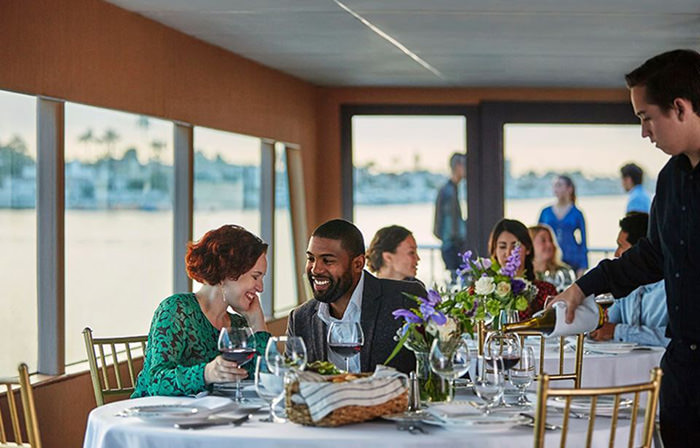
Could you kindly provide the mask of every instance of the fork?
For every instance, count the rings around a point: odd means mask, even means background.
[[[421,426],[419,424],[410,422],[404,423],[397,423],[397,430],[402,431],[407,431],[413,435],[423,434],[427,434],[426,430]]]

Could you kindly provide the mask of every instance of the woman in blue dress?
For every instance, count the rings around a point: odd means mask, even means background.
[[[554,231],[558,243],[562,251],[562,261],[572,267],[576,272],[577,276],[581,276],[588,267],[585,221],[582,213],[575,205],[576,196],[575,187],[570,177],[561,175],[556,180],[552,189],[557,199],[557,203],[542,210],[538,222],[549,225]]]

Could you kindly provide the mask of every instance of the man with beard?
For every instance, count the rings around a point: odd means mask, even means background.
[[[358,228],[348,221],[336,219],[322,224],[313,233],[309,241],[307,252],[306,273],[315,298],[291,311],[288,321],[287,336],[302,336],[306,345],[308,362],[320,361],[332,361],[338,368],[345,369],[345,361],[343,357],[330,351],[327,342],[328,327],[333,322],[360,322],[364,336],[364,343],[358,356],[350,358],[350,372],[365,372],[374,371],[376,365],[384,363],[397,344],[393,338],[403,321],[394,319],[392,312],[399,308],[409,308],[416,304],[402,293],[424,297],[428,294],[419,283],[376,278],[365,270],[365,249],[363,237]],[[403,349],[388,365],[406,373],[415,369],[415,358],[409,350]]]

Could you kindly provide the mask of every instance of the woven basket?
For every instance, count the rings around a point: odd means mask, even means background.
[[[381,404],[370,406],[346,406],[333,411],[320,420],[315,422],[312,419],[308,407],[304,404],[292,403],[291,396],[299,391],[299,385],[298,380],[285,384],[286,397],[285,397],[287,417],[292,422],[304,425],[311,426],[332,427],[371,420],[379,416],[405,412],[408,407],[408,391],[407,389],[400,395]],[[355,376],[361,377],[372,376],[368,373],[366,374],[356,374]],[[332,381],[338,376],[329,376],[327,381]]]

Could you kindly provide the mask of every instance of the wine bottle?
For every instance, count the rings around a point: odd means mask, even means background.
[[[570,324],[565,323],[566,305],[564,302],[557,302],[550,308],[544,310],[527,320],[515,323],[504,324],[503,328],[503,332],[532,331],[542,332],[545,336],[564,336],[589,332],[601,327],[605,321],[605,313],[602,307],[596,303],[594,296],[588,296],[576,310],[574,321]]]

